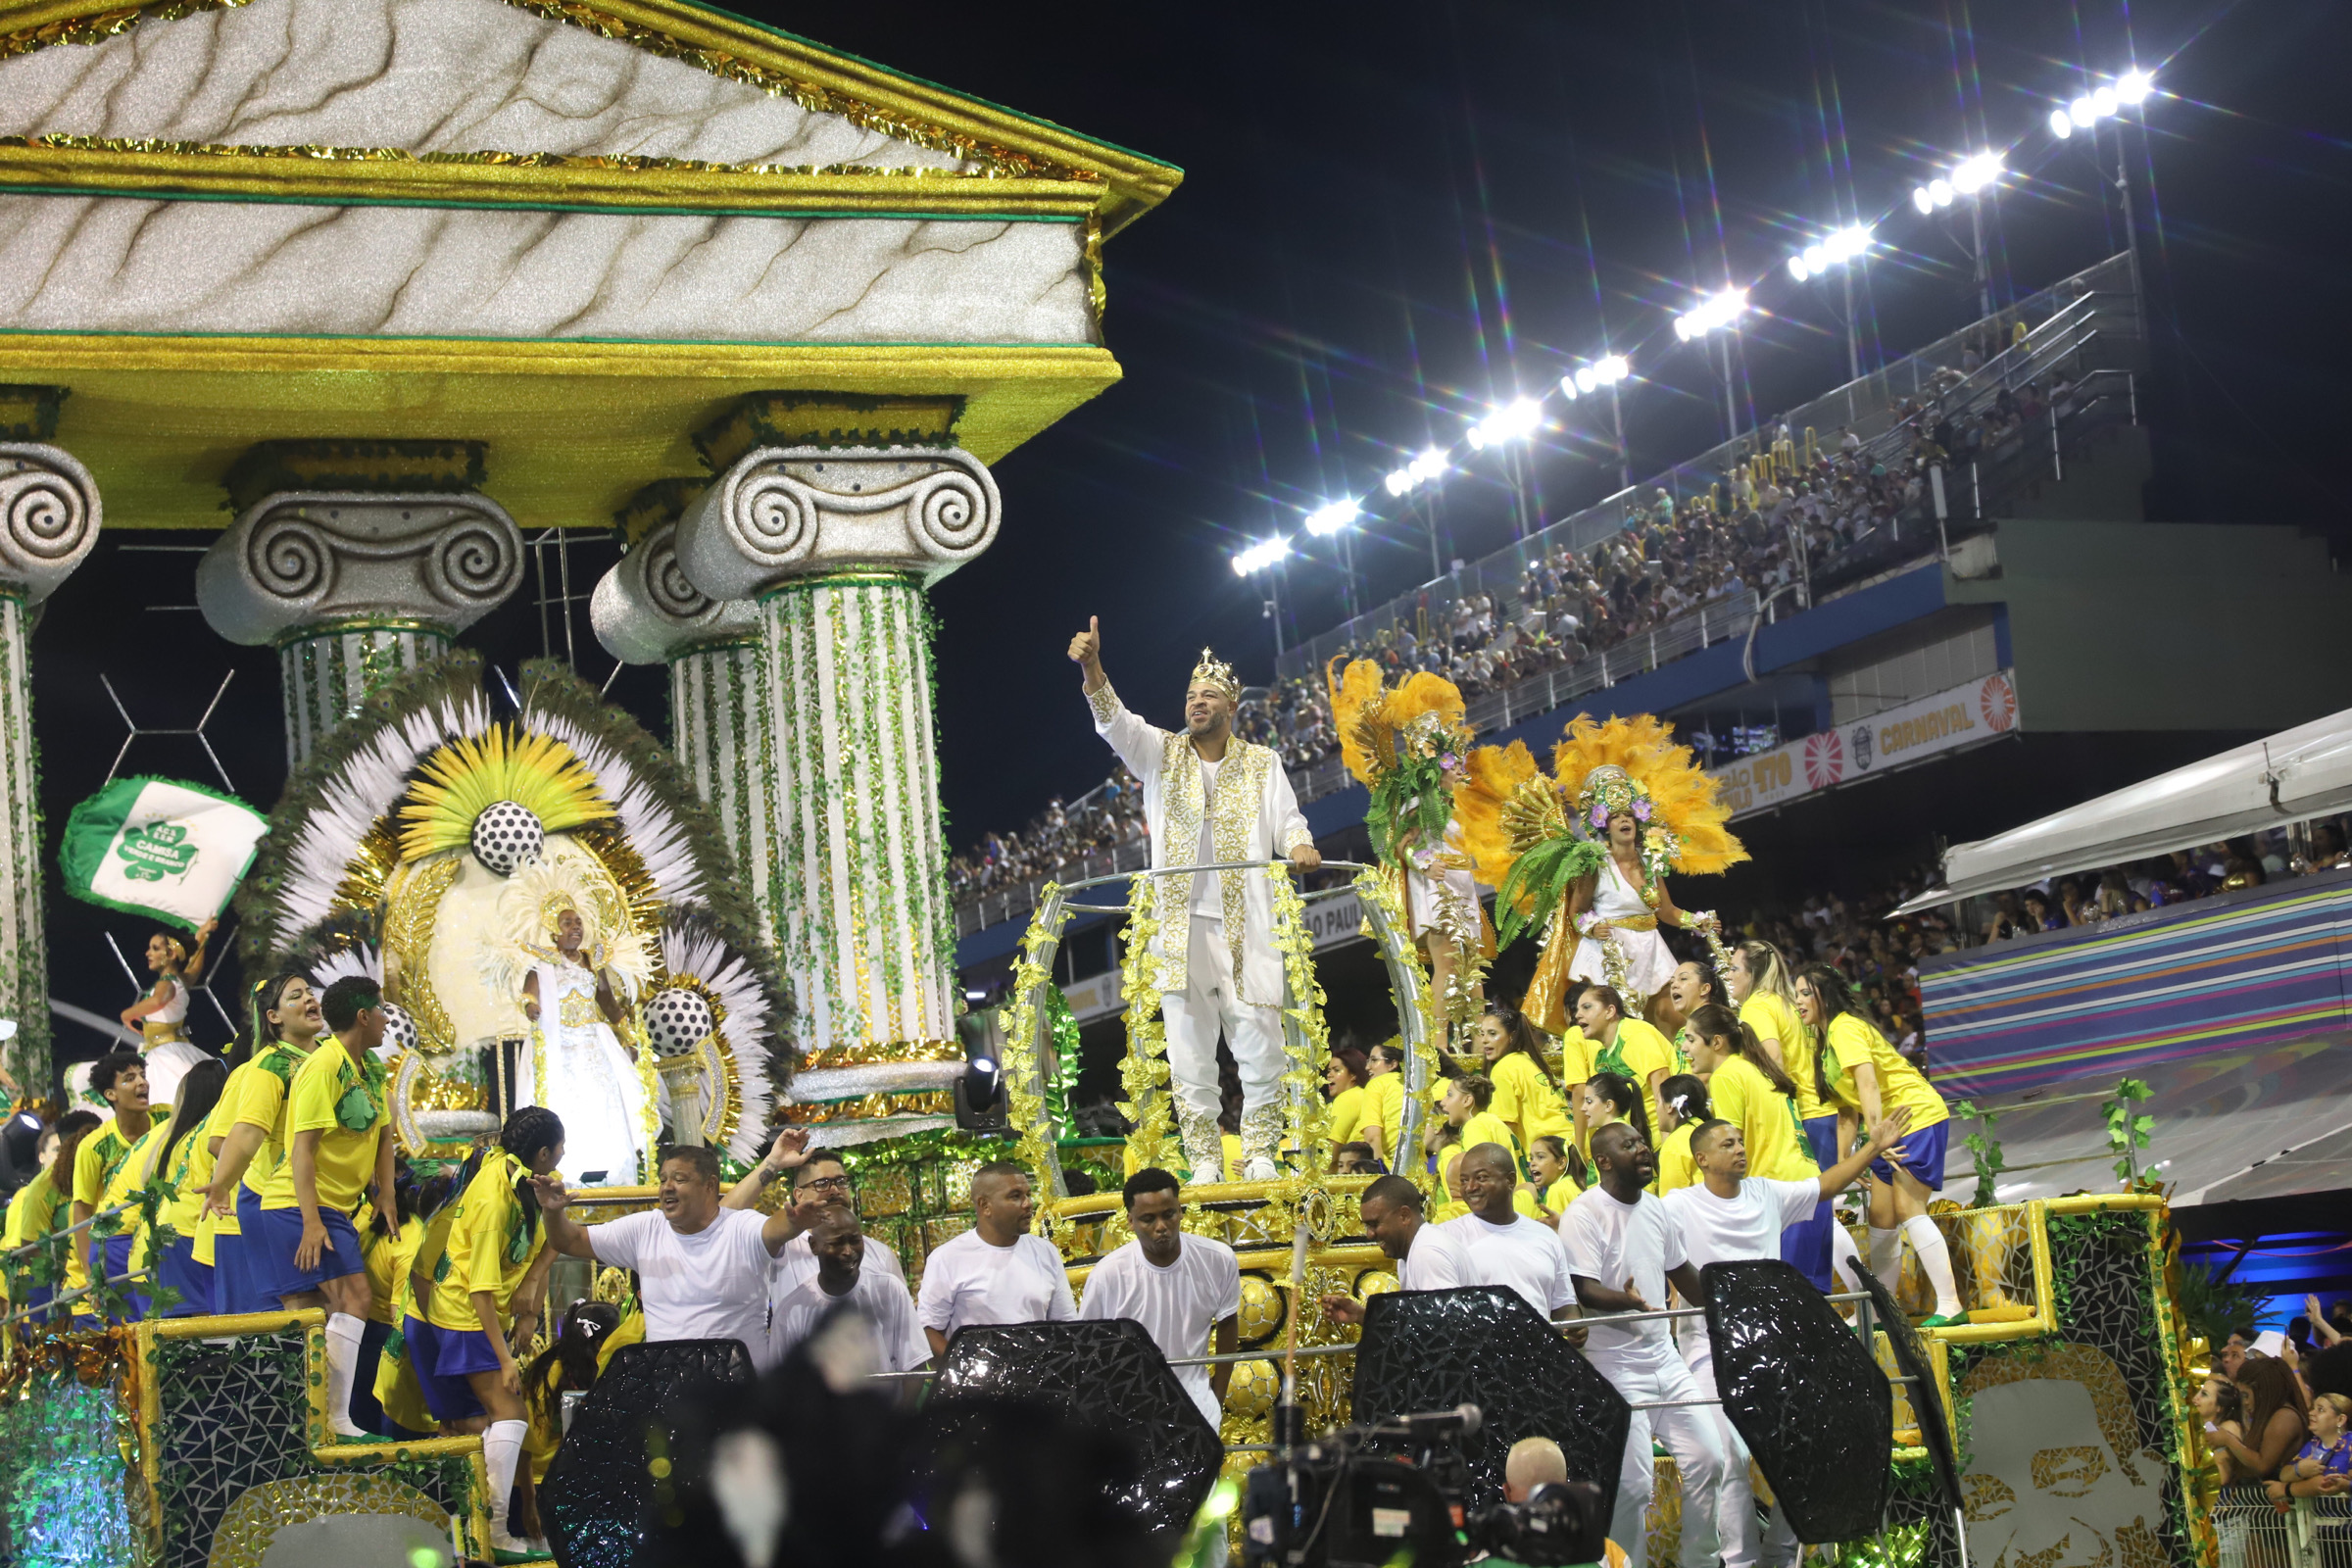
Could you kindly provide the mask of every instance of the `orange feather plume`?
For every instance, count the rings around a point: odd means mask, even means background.
[[[1474,749],[1466,760],[1467,780],[1455,790],[1456,815],[1478,882],[1497,887],[1517,857],[1503,823],[1504,808],[1522,784],[1542,773],[1525,742],[1514,741],[1505,749],[1490,746]]]

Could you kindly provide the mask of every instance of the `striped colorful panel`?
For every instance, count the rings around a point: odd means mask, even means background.
[[[2219,1051],[2303,1040],[2347,1028],[2345,926],[2352,920],[2352,884],[2330,876],[2326,886],[2291,882],[2220,906],[2204,906],[2132,918],[2127,929],[2091,928],[2016,947],[1979,949],[1922,973],[1921,983],[1933,1074],[1944,1093],[1979,1096],[2026,1090],[2070,1077],[2140,1075],[2165,1063]]]

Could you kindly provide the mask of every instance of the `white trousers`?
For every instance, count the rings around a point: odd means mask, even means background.
[[[1709,1407],[1685,1405],[1673,1408],[1633,1412],[1609,1535],[1629,1556],[1631,1568],[1647,1568],[1645,1516],[1654,1491],[1652,1434],[1667,1446],[1677,1464],[1682,1498],[1679,1568],[1707,1568],[1718,1558],[1718,1500],[1728,1468],[1728,1456]],[[1610,1351],[1588,1352],[1591,1361],[1630,1403],[1696,1399],[1703,1396],[1688,1367],[1667,1344],[1629,1355]]]
[[[1193,913],[1190,921],[1186,991],[1162,993],[1161,1007],[1176,1100],[1213,1121],[1222,1110],[1216,1051],[1221,1031],[1236,1062],[1244,1095],[1244,1111],[1277,1101],[1281,1076],[1287,1064],[1278,1008],[1240,1002],[1222,920]]]
[[[1728,1459],[1717,1514],[1722,1560],[1726,1568],[1754,1568],[1760,1561],[1770,1568],[1788,1568],[1801,1552],[1785,1507],[1775,1506],[1770,1527],[1760,1527],[1750,1472],[1751,1455],[1720,1405],[1698,1407],[1701,1414],[1713,1417]],[[1693,1381],[1702,1395],[1720,1397],[1720,1387],[1715,1380],[1710,1344],[1702,1336],[1690,1348],[1689,1361]]]

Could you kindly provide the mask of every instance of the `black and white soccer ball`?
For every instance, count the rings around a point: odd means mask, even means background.
[[[384,1027],[380,1046],[385,1052],[393,1054],[416,1051],[420,1045],[420,1032],[413,1016],[403,1006],[385,1001],[380,1007],[384,1020]]]
[[[647,1037],[658,1054],[670,1057],[689,1051],[710,1034],[717,1025],[708,1001],[694,990],[683,987],[671,987],[655,993],[644,1006],[642,1016]]]
[[[503,800],[486,808],[476,818],[471,831],[471,850],[476,858],[488,869],[502,877],[511,875],[521,865],[540,857],[545,847],[545,829],[536,815],[521,804]]]

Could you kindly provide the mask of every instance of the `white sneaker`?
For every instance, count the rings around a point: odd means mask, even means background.
[[[1269,1157],[1261,1155],[1249,1161],[1244,1170],[1244,1180],[1251,1182],[1270,1182],[1279,1179],[1279,1171],[1274,1160]]]

